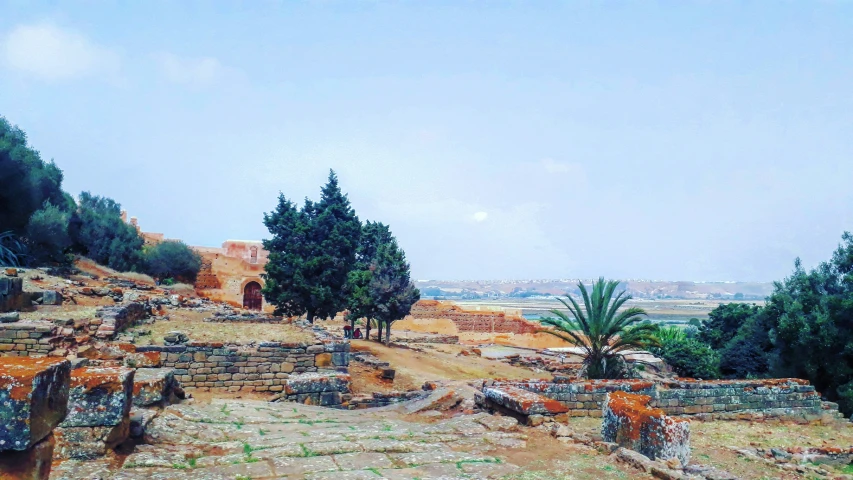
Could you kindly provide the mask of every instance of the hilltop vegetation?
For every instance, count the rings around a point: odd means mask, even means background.
[[[122,220],[120,204],[112,199],[83,191],[76,200],[62,189],[63,174],[53,161],[45,162],[37,151],[29,145],[24,131],[0,116],[0,234],[0,262],[13,265],[57,267],[61,269],[69,267],[75,255],[87,256],[98,263],[118,271],[143,272],[159,278],[178,277],[185,280],[193,280],[201,265],[197,256],[184,245],[144,248],[144,242],[137,229]],[[164,268],[164,248],[168,250],[168,264],[177,268]]]

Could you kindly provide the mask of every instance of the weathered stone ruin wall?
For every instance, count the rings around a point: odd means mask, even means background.
[[[161,365],[174,369],[175,377],[187,388],[219,388],[231,391],[258,391],[283,392],[288,379],[293,374],[324,371],[339,371],[346,373],[349,362],[349,341],[319,340],[316,344],[271,342],[262,342],[256,346],[227,344],[216,342],[190,342],[186,345],[166,346],[142,346],[137,348],[137,352],[160,352]]]
[[[560,380],[553,382],[540,381],[512,382],[485,382],[484,387],[498,390],[521,389],[558,401],[567,407],[569,416],[582,416],[601,417],[607,393],[619,391],[631,392],[649,396],[651,400],[650,406],[661,409],[666,415],[681,415],[712,414],[716,417],[723,418],[730,414],[748,413],[775,416],[800,415],[808,419],[818,420],[825,412],[819,395],[807,381],[798,379],[771,379],[765,380],[702,381],[698,380],[687,380],[661,383],[639,380],[604,380],[578,381]]]
[[[6,312],[16,310],[20,310],[30,305],[30,294],[23,291],[23,278],[15,277],[0,276],[0,312]]]
[[[135,302],[109,307],[105,307],[97,312],[95,319],[59,320],[52,321],[40,320],[17,321],[10,323],[0,323],[0,356],[44,356],[55,350],[63,356],[65,348],[75,345],[88,343],[93,335],[101,339],[110,339],[117,333],[147,316],[147,308],[144,304]]]
[[[49,353],[57,342],[55,335],[58,329],[52,322],[44,321],[30,321],[28,322],[0,323],[0,356],[43,356]]]
[[[112,338],[116,333],[136,324],[140,320],[147,318],[149,309],[145,304],[135,302],[115,306],[102,308],[95,314],[98,318],[90,322],[90,326],[98,326],[95,335],[97,338],[106,339]]]
[[[285,322],[285,318],[278,316],[272,316],[268,314],[248,313],[237,315],[223,315],[215,314],[204,319],[204,322],[215,323],[234,323],[243,324],[247,323],[274,324],[280,324]]]
[[[420,300],[412,307],[410,315],[412,319],[436,319],[447,318],[453,321],[459,332],[498,333],[506,333],[525,334],[534,333],[542,327],[517,315],[510,315],[502,311],[481,311],[465,310],[452,303],[433,300]]]
[[[262,248],[262,243],[258,241],[246,241],[228,240],[222,244],[222,248],[198,247],[191,247],[202,256],[202,268],[196,280],[195,287],[199,295],[213,300],[226,302],[237,307],[242,307],[243,301],[244,288],[248,283],[253,281],[263,286],[264,282],[260,275],[264,273],[264,266],[268,259],[268,252]],[[262,311],[271,312],[274,307],[263,300]]]

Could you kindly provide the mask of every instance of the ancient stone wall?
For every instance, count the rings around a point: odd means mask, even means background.
[[[228,344],[216,342],[190,342],[186,345],[137,347],[138,352],[160,352],[162,366],[174,369],[175,376],[183,386],[191,388],[218,388],[233,391],[260,391],[283,392],[288,379],[293,374],[323,371],[346,371],[349,361],[349,341],[319,340],[314,344],[270,342],[262,342],[256,346]]]
[[[26,322],[0,323],[0,356],[44,356],[53,349],[55,334],[59,328],[49,321],[30,321]]]
[[[536,393],[558,401],[567,406],[569,415],[601,417],[603,404],[609,392],[624,391],[651,396],[651,406],[659,408],[668,415],[683,415],[710,414],[722,418],[729,414],[747,413],[775,416],[799,415],[816,421],[824,412],[820,396],[807,381],[798,379],[738,380],[703,381],[699,380],[685,380],[662,383],[639,380],[606,380],[574,381],[559,378],[555,383],[538,380],[518,382],[486,382],[484,388],[517,388]]]
[[[11,277],[0,275],[0,312],[4,312],[23,309],[25,307],[30,305],[30,297],[29,293],[23,291],[23,282],[22,278],[16,277]]]
[[[502,311],[488,311],[466,310],[450,302],[444,302],[433,300],[420,300],[412,307],[410,317],[416,319],[436,319],[447,318],[453,321],[459,332],[498,333],[512,333],[521,334],[534,333],[541,328],[537,323],[531,322],[519,316],[508,314]]]
[[[383,407],[407,401],[422,399],[429,395],[429,392],[421,391],[408,391],[404,392],[394,392],[386,393],[376,392],[369,394],[354,396],[350,398],[347,405],[349,410],[372,408]]]
[[[50,321],[42,320],[31,320],[0,323],[0,356],[44,356],[55,350],[65,356],[63,348],[73,345],[87,343],[93,335],[101,339],[110,339],[117,333],[147,316],[147,308],[145,304],[134,302],[103,308],[96,313],[96,319],[59,320]]]

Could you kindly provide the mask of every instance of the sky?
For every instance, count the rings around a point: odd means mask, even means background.
[[[808,267],[829,258],[844,230],[853,230],[853,2],[696,1],[568,2],[475,1],[107,2],[37,2],[0,0],[0,114],[26,131],[31,144],[64,171],[67,192],[89,191],[116,199],[144,228],[194,245],[217,246],[227,239],[261,239],[268,235],[261,219],[275,207],[279,192],[296,201],[317,197],[331,167],[361,219],[388,223],[407,255],[415,279],[619,278],[712,281],[772,281],[790,274],[796,256]]]

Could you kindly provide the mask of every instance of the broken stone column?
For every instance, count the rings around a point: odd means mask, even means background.
[[[21,479],[48,479],[54,447],[53,430],[67,415],[70,377],[70,361],[59,358],[5,357],[0,360],[0,443],[0,478]]]
[[[690,453],[689,442],[690,433],[688,421],[674,419],[665,415],[663,410],[649,407],[651,396],[634,394],[621,391],[608,393],[603,409],[602,434],[604,441],[617,443],[621,446],[638,452],[652,459],[668,460],[675,458],[684,466],[689,462]]]
[[[72,371],[71,376],[68,415],[56,430],[57,444],[56,457],[61,459],[74,458],[83,459],[101,456],[128,438],[130,422],[129,415],[132,404],[134,370],[128,368],[112,367],[84,367]]]

